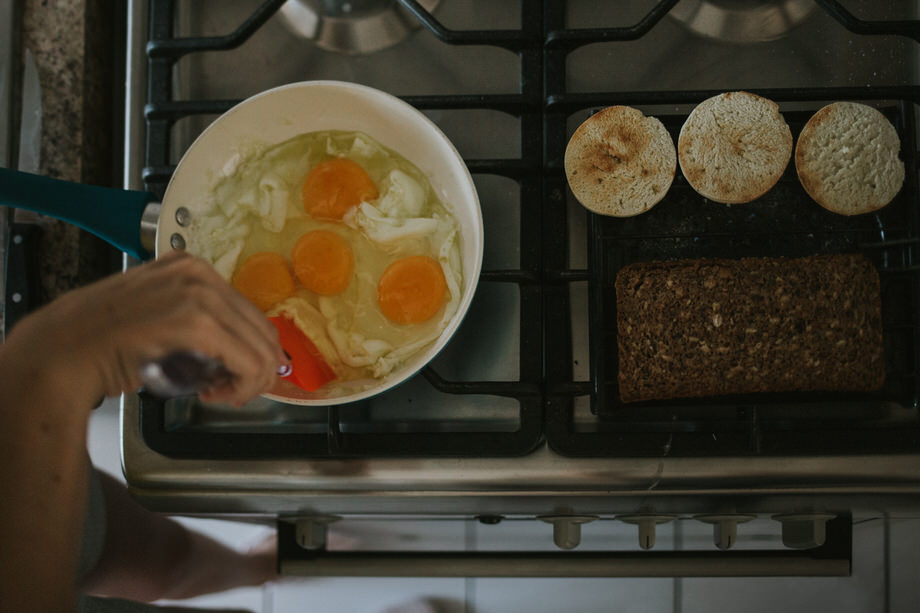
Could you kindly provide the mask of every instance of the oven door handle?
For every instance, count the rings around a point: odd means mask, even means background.
[[[824,545],[809,549],[708,551],[581,551],[537,552],[469,551],[433,552],[425,551],[330,551],[324,548],[306,550],[297,545],[293,525],[279,521],[279,572],[283,575],[310,576],[391,577],[763,577],[790,576],[850,576],[852,569],[852,528],[848,517],[839,517],[827,522],[827,539]]]

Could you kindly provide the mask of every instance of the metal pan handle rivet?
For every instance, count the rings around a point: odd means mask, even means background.
[[[175,216],[176,222],[182,227],[186,227],[190,224],[191,220],[191,214],[189,210],[185,207],[179,207],[176,211]]]
[[[186,242],[183,236],[177,233],[173,233],[170,238],[170,244],[172,248],[176,250],[180,250],[184,251],[186,247]]]

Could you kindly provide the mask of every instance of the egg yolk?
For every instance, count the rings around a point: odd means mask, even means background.
[[[362,202],[376,199],[379,195],[377,187],[364,169],[353,161],[343,158],[337,158],[318,163],[307,175],[302,188],[302,199],[306,212],[316,218],[340,220],[348,210]]]
[[[424,322],[434,316],[444,303],[447,293],[447,283],[441,266],[437,260],[427,256],[411,256],[394,262],[387,267],[379,280],[377,298],[380,309],[387,318],[396,323],[405,325]]]
[[[327,296],[339,294],[347,288],[351,281],[354,270],[354,256],[351,248],[344,238],[334,232],[323,230],[315,230],[303,235],[296,243],[291,254],[295,275],[303,286],[320,295]]]
[[[296,286],[288,264],[284,257],[276,253],[268,252],[260,252],[252,255],[242,262],[233,277],[232,284],[241,293],[263,311],[267,311],[275,304],[289,297],[294,293]]]

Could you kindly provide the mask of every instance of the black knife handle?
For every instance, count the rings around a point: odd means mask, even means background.
[[[4,302],[4,334],[7,334],[20,319],[43,304],[40,273],[39,250],[43,229],[35,224],[14,223],[10,225],[8,242],[6,246],[6,280]]]

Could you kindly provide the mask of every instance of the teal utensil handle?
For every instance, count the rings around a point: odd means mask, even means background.
[[[140,235],[141,221],[145,207],[154,196],[147,192],[117,189],[86,185],[44,177],[39,175],[0,168],[0,205],[28,210],[74,224],[92,233],[132,256],[144,260],[154,256],[142,245]]]

